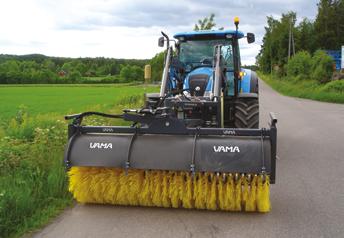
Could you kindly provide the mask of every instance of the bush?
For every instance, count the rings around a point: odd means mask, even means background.
[[[157,82],[161,81],[162,73],[163,73],[164,61],[165,53],[163,52],[161,52],[157,54],[150,60],[149,64],[150,63],[152,71],[152,75],[151,82]]]
[[[339,80],[337,81],[333,81],[326,84],[322,89],[322,91],[328,92],[339,93],[344,93],[344,80]]]
[[[14,139],[21,139],[30,141],[34,138],[36,131],[35,133],[36,128],[41,127],[46,128],[54,126],[55,122],[54,120],[49,119],[49,116],[40,115],[35,117],[30,117],[27,112],[27,109],[25,105],[21,105],[15,117],[10,120],[8,124],[5,128],[6,135]]]
[[[120,80],[119,77],[109,75],[100,80],[101,83],[119,83]]]
[[[297,53],[288,61],[287,66],[287,75],[290,77],[295,77],[297,76],[301,78],[309,78],[310,71],[312,66],[312,58],[310,54],[305,51],[301,51]]]
[[[42,223],[47,221],[48,217],[57,213],[58,209],[62,208],[71,203],[71,197],[68,192],[66,175],[61,162],[66,135],[64,122],[53,120],[46,121],[39,118],[40,117],[30,118],[26,114],[19,121],[17,117],[12,120],[18,123],[26,124],[25,128],[33,128],[33,136],[29,132],[30,140],[25,139],[26,133],[18,129],[16,138],[11,135],[0,138],[0,237],[10,237],[15,234],[19,234],[31,227],[36,227]],[[53,126],[46,128],[45,124],[53,124]],[[45,128],[34,127],[38,125],[45,127]],[[28,125],[34,122],[34,125]]]
[[[312,59],[311,78],[321,83],[326,83],[330,81],[333,73],[333,66],[334,62],[332,58],[323,51],[319,50],[314,53],[314,55]]]
[[[71,204],[72,198],[68,191],[67,177],[62,162],[63,154],[67,136],[66,131],[67,123],[63,121],[57,120],[57,117],[49,114],[43,114],[32,117],[28,115],[28,109],[23,105],[20,106],[16,116],[3,126],[0,125],[0,237],[17,237],[27,231],[38,227],[45,223],[62,209]],[[137,107],[143,103],[143,95],[124,96],[116,100],[113,108],[109,111],[116,114],[120,112],[122,108],[133,108]],[[100,125],[128,125],[131,123],[125,121],[107,118],[90,117],[85,119],[85,124]],[[100,105],[89,108],[93,111],[103,111],[105,107]]]

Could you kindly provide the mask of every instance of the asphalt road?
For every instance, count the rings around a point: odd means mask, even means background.
[[[73,238],[100,237],[198,237],[313,237],[344,237],[344,105],[331,104],[287,97],[279,95],[261,81],[260,87],[261,93],[260,105],[262,125],[267,126],[268,113],[273,110],[278,117],[278,155],[280,159],[277,162],[277,183],[271,187],[272,212],[265,214],[232,213],[194,210],[135,207],[105,206],[99,205],[78,205],[66,211],[41,231],[33,235],[33,237],[69,237]]]

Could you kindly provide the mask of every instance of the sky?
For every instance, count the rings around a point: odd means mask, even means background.
[[[0,0],[0,54],[28,54],[37,53],[51,56],[74,57],[99,57],[144,59],[151,58],[163,49],[158,47],[158,39],[163,31],[172,36],[178,32],[192,30],[196,22],[212,13],[216,15],[215,19],[217,26],[227,29],[234,29],[233,18],[238,15],[240,19],[239,29],[244,32],[253,32],[256,36],[256,42],[248,45],[245,39],[240,40],[242,63],[247,64],[254,64],[261,45],[266,23],[266,16],[280,17],[282,13],[292,10],[297,12],[298,19],[306,17],[314,21],[317,11],[316,0],[287,0],[283,1],[269,0],[177,0],[170,1],[156,0],[38,0]]]

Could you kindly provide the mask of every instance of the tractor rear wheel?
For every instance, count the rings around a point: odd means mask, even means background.
[[[241,97],[236,100],[235,105],[234,122],[234,126],[237,128],[259,128],[259,102],[258,97]]]

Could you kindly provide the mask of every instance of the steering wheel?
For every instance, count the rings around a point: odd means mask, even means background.
[[[208,57],[205,57],[201,59],[200,62],[201,64],[206,65],[211,65],[212,63],[212,59]]]

